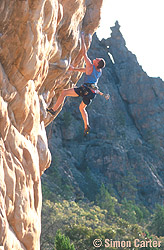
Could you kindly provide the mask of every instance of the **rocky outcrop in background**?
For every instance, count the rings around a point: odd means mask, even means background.
[[[100,18],[100,12],[102,1],[85,0],[27,0],[23,1],[17,0],[1,0],[0,3],[0,107],[0,159],[1,163],[0,174],[0,246],[4,246],[4,250],[9,250],[13,249],[18,250],[36,250],[40,249],[41,209],[42,198],[40,176],[49,166],[51,161],[51,155],[48,148],[45,130],[45,125],[51,122],[52,118],[46,115],[46,107],[54,102],[62,89],[76,83],[81,74],[74,74],[72,77],[68,71],[70,63],[77,65],[83,65],[83,60],[80,55],[80,34],[82,30],[85,32],[87,46],[89,46],[88,34],[93,34],[98,26]]]
[[[79,98],[68,98],[63,110],[52,125],[48,127],[49,143],[53,158],[51,167],[47,170],[43,176],[43,183],[52,191],[68,198],[77,200],[85,198],[91,200],[95,200],[96,196],[99,192],[101,184],[104,183],[110,193],[116,197],[121,201],[125,198],[133,200],[140,204],[145,204],[150,210],[158,203],[163,204],[164,198],[164,169],[163,165],[164,157],[164,147],[163,143],[164,131],[164,115],[163,111],[164,99],[164,82],[159,78],[152,78],[147,75],[139,64],[135,55],[128,50],[124,39],[121,33],[119,25],[117,21],[115,25],[112,29],[112,33],[110,38],[99,41],[95,35],[89,53],[90,58],[103,57],[106,61],[106,67],[99,82],[99,87],[102,92],[110,93],[111,98],[108,103],[102,96],[97,96],[88,108],[91,128],[91,133],[87,138],[83,138],[83,123],[78,108],[81,101]],[[70,192],[61,193],[64,188]]]

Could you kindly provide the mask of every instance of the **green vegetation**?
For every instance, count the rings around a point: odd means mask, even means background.
[[[54,160],[54,166],[49,171],[49,177],[44,180],[42,184],[43,201],[42,216],[41,250],[94,250],[96,249],[93,244],[94,239],[101,239],[103,245],[97,249],[102,250],[110,249],[115,250],[119,249],[150,250],[150,249],[155,250],[159,249],[155,247],[134,247],[134,239],[138,239],[141,241],[145,241],[152,240],[161,241],[161,249],[164,249],[164,207],[158,205],[153,213],[150,213],[147,208],[140,204],[136,204],[134,201],[134,197],[136,197],[136,190],[133,184],[137,182],[131,170],[122,180],[121,184],[117,183],[116,186],[118,193],[122,200],[119,202],[114,196],[112,186],[106,187],[103,183],[100,187],[92,175],[87,165],[82,170],[88,185],[84,189],[85,197],[81,196],[78,200],[78,202],[72,201],[75,191],[73,185],[64,172],[60,164],[61,160],[59,156],[56,156]],[[112,239],[115,241],[131,241],[131,246],[127,248],[112,247],[105,247],[105,239]]]
[[[70,243],[70,239],[63,234],[62,234],[60,230],[58,230],[55,237],[55,246],[56,250],[75,250],[74,245]]]
[[[151,231],[157,235],[158,237],[163,236],[164,236],[164,206],[162,206],[158,204],[156,207],[155,212],[153,216],[153,219],[151,224],[150,231]]]
[[[134,239],[138,239],[141,241],[145,241],[149,239],[158,241],[162,241],[162,248],[164,247],[163,228],[164,223],[163,222],[164,217],[163,214],[164,208],[159,206],[157,207],[153,216],[151,216],[147,209],[142,206],[137,206],[134,202],[124,199],[120,204],[116,198],[112,197],[103,184],[99,195],[97,195],[97,205],[93,202],[82,202],[68,201],[64,200],[59,202],[52,202],[44,199],[42,213],[42,226],[41,249],[48,250],[54,250],[54,241],[56,245],[56,250],[73,250],[74,248],[78,250],[95,250],[93,243],[93,239],[101,239],[103,243],[105,242],[105,239],[112,239],[116,241],[129,241],[133,244],[128,249],[143,249],[147,250],[151,249],[155,250],[160,248],[150,247],[143,248],[134,247]],[[104,244],[99,248],[100,249],[123,249],[121,248],[105,248]],[[159,227],[160,222],[161,220],[161,227]],[[157,230],[160,228],[160,231]]]
[[[115,215],[115,209],[116,201],[117,201],[114,197],[113,198],[103,184],[100,189],[100,193],[97,195],[96,200],[97,205],[101,207],[102,209],[106,209],[110,215]]]

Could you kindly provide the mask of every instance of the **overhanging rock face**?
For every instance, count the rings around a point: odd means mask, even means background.
[[[25,0],[1,0],[0,3],[0,246],[4,246],[4,250],[20,250],[24,249],[33,250],[40,250],[41,206],[42,201],[40,175],[50,166],[51,156],[48,147],[45,130],[45,126],[50,122],[52,118],[46,115],[46,107],[53,104],[61,91],[65,87],[70,87],[77,82],[81,75],[78,73],[71,74],[68,70],[70,63],[77,65],[83,65],[83,60],[80,53],[81,46],[80,39],[80,33],[84,30],[87,47],[89,47],[89,34],[93,34],[97,28],[99,23],[102,0],[97,1],[91,0],[83,1],[85,0]]]

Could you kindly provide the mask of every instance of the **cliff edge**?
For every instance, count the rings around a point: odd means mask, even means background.
[[[96,2],[92,0],[26,0],[22,1],[18,0],[1,0],[0,5],[0,159],[1,163],[0,174],[0,246],[4,246],[4,250],[36,250],[40,249],[41,213],[41,209],[42,199],[40,175],[49,167],[51,160],[51,156],[48,146],[45,130],[45,126],[50,123],[52,118],[46,114],[46,107],[53,104],[63,88],[73,86],[81,76],[79,73],[71,74],[68,70],[70,63],[77,65],[83,65],[83,60],[80,54],[80,34],[82,30],[86,33],[86,44],[89,48],[89,42],[88,35],[94,33],[98,26],[100,18],[100,12],[102,0]]]

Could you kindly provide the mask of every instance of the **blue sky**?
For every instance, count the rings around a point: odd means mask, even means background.
[[[97,31],[97,34],[100,40],[103,38],[109,38],[111,32],[110,27],[114,26],[117,19],[121,27],[120,30],[126,42],[126,45],[129,50],[136,55],[139,63],[147,73],[150,77],[161,77],[164,81],[164,13],[164,0],[103,0],[103,5],[101,17],[100,27]]]

